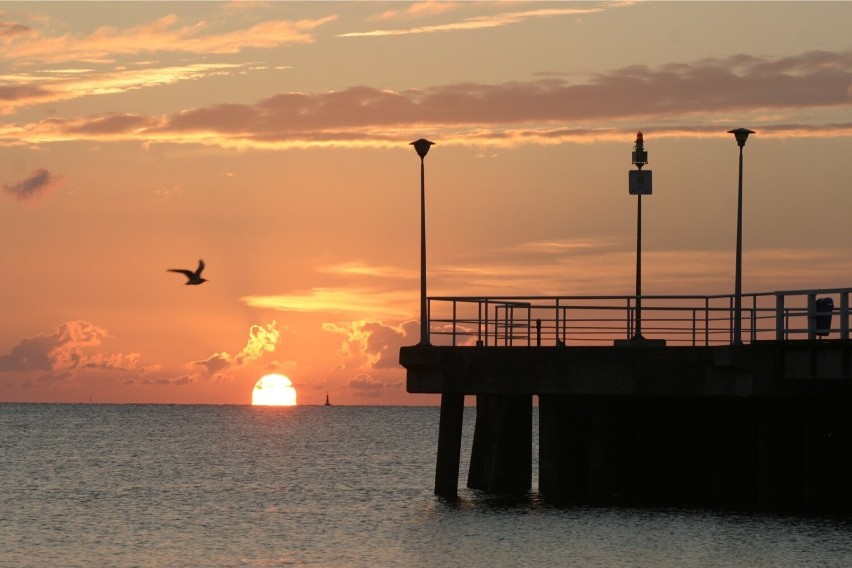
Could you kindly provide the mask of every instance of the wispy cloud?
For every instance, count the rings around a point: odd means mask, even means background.
[[[3,189],[17,200],[22,202],[33,203],[37,203],[54,191],[60,186],[63,178],[50,172],[43,167],[32,172],[28,177],[13,184],[4,184]]]
[[[418,19],[447,13],[455,11],[471,3],[465,2],[455,2],[443,0],[430,0],[422,2],[415,2],[404,4],[404,9],[399,9],[395,8],[387,10],[373,17],[374,20],[386,21]]]
[[[29,34],[33,32],[33,28],[17,22],[0,22],[0,40],[5,41],[9,41],[14,38]]]
[[[120,56],[161,53],[218,54],[236,53],[253,48],[274,48],[289,44],[314,42],[313,31],[337,18],[333,15],[314,19],[268,21],[236,30],[217,32],[211,22],[199,21],[183,25],[176,15],[168,15],[153,21],[123,29],[104,26],[87,35],[66,33],[58,35],[47,29],[39,29],[14,22],[5,22],[0,37],[6,62],[37,62],[50,64],[73,61],[109,62]]]
[[[60,69],[46,70],[30,74],[23,73],[0,75],[0,80],[13,86],[0,87],[0,114],[8,114],[19,108],[40,104],[53,103],[75,99],[120,93],[142,89],[176,84],[180,82],[244,72],[249,64],[244,65],[217,63],[201,63],[182,66],[147,66],[139,68],[127,68],[102,72],[90,69]]]
[[[311,19],[263,21],[257,24],[223,30],[231,22],[195,21],[183,24],[176,15],[168,15],[153,21],[126,28],[102,27],[88,34],[74,34],[57,31],[58,26],[46,19],[25,23],[0,20],[0,45],[8,71],[0,75],[0,114],[7,114],[18,108],[73,99],[172,84],[182,81],[256,69],[258,65],[249,63],[241,65],[211,62],[187,64],[167,64],[158,60],[166,56],[197,55],[209,56],[239,53],[251,49],[274,49],[285,45],[314,43],[314,31],[337,18],[333,15]]]
[[[342,34],[338,37],[369,37],[392,36],[477,30],[500,27],[518,23],[535,18],[547,18],[593,14],[614,6],[627,5],[624,3],[593,4],[588,7],[559,7],[531,10],[509,11],[486,15],[465,18],[457,21],[433,24],[400,29],[384,29],[361,32],[350,32]],[[441,14],[447,12],[458,6],[441,7],[442,2],[427,2],[413,5],[404,11],[389,11],[382,14],[381,19],[389,20],[407,17]]]
[[[343,276],[363,276],[377,278],[416,278],[418,274],[412,271],[393,266],[381,266],[373,265],[358,261],[352,261],[337,264],[322,266],[318,268],[319,272],[342,275]]]
[[[281,311],[330,313],[335,314],[359,314],[370,313],[379,316],[400,318],[410,316],[412,309],[411,292],[389,291],[364,287],[334,288],[317,287],[302,293],[261,296],[246,296],[241,298],[242,302],[251,307],[273,309]]]
[[[145,143],[203,144],[237,148],[277,149],[334,146],[386,147],[396,146],[414,130],[428,129],[446,145],[511,146],[622,138],[640,120],[656,138],[722,136],[733,112],[765,136],[852,137],[852,123],[847,112],[852,106],[848,88],[852,79],[852,52],[814,52],[774,59],[742,55],[655,67],[633,66],[599,74],[578,85],[560,77],[493,85],[472,83],[438,86],[419,90],[391,91],[360,86],[326,93],[282,93],[251,104],[222,104],[189,109],[167,116],[125,115],[120,121],[111,115],[70,118],[52,118],[20,125],[0,124],[0,144],[36,144],[61,140],[133,140]]]

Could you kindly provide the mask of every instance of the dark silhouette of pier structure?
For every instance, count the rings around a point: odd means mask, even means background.
[[[407,369],[407,392],[442,394],[434,493],[450,497],[457,496],[465,395],[476,396],[476,421],[466,486],[496,494],[524,494],[532,489],[533,406],[537,400],[539,416],[538,492],[544,501],[559,504],[605,504],[718,507],[852,512],[852,382],[849,333],[851,288],[742,293],[739,307],[733,295],[701,296],[642,296],[641,339],[636,339],[636,296],[490,297],[433,297],[428,299],[428,342],[400,349],[400,363]],[[741,309],[741,343],[734,342],[736,306]]]

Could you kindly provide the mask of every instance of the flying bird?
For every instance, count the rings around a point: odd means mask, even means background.
[[[200,276],[205,266],[204,260],[199,260],[198,268],[194,272],[187,269],[167,269],[167,271],[184,274],[187,278],[185,285],[199,285],[208,280]]]

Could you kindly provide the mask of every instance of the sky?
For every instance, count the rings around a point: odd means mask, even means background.
[[[425,160],[429,296],[632,294],[635,283],[636,199],[626,191],[635,134],[642,131],[655,186],[643,203],[643,293],[648,294],[724,294],[733,293],[738,149],[728,130],[744,126],[755,131],[744,148],[743,291],[748,292],[852,286],[852,2],[427,2],[0,2],[0,401],[54,402],[249,404],[253,385],[268,372],[289,376],[302,404],[357,404],[435,404],[432,396],[407,394],[398,348],[419,342],[420,161],[409,142],[423,137],[435,142]],[[194,270],[200,258],[206,262],[204,285],[189,286],[169,268]]]

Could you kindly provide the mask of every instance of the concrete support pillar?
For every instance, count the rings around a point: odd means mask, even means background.
[[[561,504],[577,504],[589,502],[589,489],[591,416],[589,398],[558,395],[539,395],[539,492],[550,502]]]
[[[434,494],[453,498],[457,496],[464,406],[464,394],[450,393],[443,393],[441,397],[441,406]]]
[[[522,493],[531,490],[532,462],[532,395],[501,394],[477,395],[477,414],[467,487],[498,493]]]

